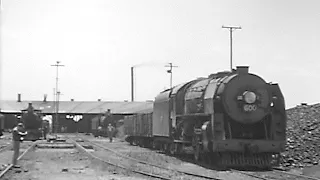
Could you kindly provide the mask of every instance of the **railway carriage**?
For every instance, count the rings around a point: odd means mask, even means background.
[[[192,147],[195,161],[210,160],[220,165],[236,167],[240,166],[271,167],[274,155],[278,156],[280,152],[285,151],[286,137],[286,124],[287,120],[284,99],[278,84],[268,83],[260,77],[254,74],[248,73],[248,67],[242,66],[231,72],[221,72],[213,74],[206,78],[200,78],[174,87],[160,93],[155,99],[153,110],[152,123],[152,136],[135,133],[139,126],[127,126],[133,134],[129,134],[127,140],[133,140],[142,144],[149,143],[145,140],[141,143],[141,139],[149,138],[155,146],[160,148],[171,154],[181,153],[184,147]],[[135,122],[138,116],[133,116]]]
[[[136,144],[145,147],[152,147],[152,135],[153,137],[152,128],[152,122],[153,124],[152,117],[152,113],[141,113],[143,114],[139,114],[130,116],[126,116],[124,119],[124,126],[125,134],[127,135],[126,140],[127,141],[131,144]]]
[[[5,116],[1,114],[0,115],[0,136],[4,135],[3,134],[3,132],[5,128]]]

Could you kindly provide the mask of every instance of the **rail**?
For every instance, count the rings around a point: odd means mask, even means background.
[[[177,170],[170,169],[159,165],[148,163],[150,162],[143,161],[135,158],[129,157],[131,156],[124,155],[113,150],[104,146],[98,144],[93,142],[86,139],[86,141],[92,144],[93,145],[103,149],[111,152],[121,157],[129,159],[133,161],[139,162],[139,163],[154,167],[160,168],[169,171],[174,171],[183,174],[191,176],[196,177],[207,179],[218,180],[222,180],[219,178],[213,177],[197,174],[183,171],[179,170],[175,169]],[[83,139],[85,138],[80,138]]]
[[[31,146],[26,149],[18,158],[19,161],[25,154],[26,154],[33,149],[34,149],[37,143],[38,142],[33,142]],[[13,164],[11,164],[5,168],[0,174],[0,178],[2,178],[8,171],[9,173],[9,171],[13,166]],[[13,147],[9,145],[6,147],[4,148]]]
[[[106,160],[100,158],[87,151],[84,147],[77,142],[72,139],[69,139],[78,149],[80,151],[87,154],[88,155],[92,158],[99,161],[116,167],[126,170],[130,170],[132,172],[143,175],[148,177],[159,178],[157,179],[168,180],[172,180],[169,178],[158,175],[145,172],[136,170],[129,169],[125,167],[118,164],[116,164]]]
[[[280,176],[276,178],[281,179],[294,179],[298,178],[300,180],[320,180],[319,178],[308,176],[296,174],[279,170],[277,169],[271,169],[273,170],[266,173],[269,173],[268,176],[272,175],[270,173],[272,172],[276,173],[280,175],[286,175],[291,177],[284,177]],[[230,170],[236,172],[237,172],[245,175],[253,177],[264,180],[270,180],[275,178],[269,178],[261,176],[263,175],[259,172],[249,172],[243,171],[232,169]],[[264,173],[266,172],[261,172]]]

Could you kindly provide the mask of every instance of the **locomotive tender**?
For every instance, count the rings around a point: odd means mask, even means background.
[[[284,99],[278,84],[267,83],[260,77],[254,74],[248,73],[248,67],[244,66],[239,66],[232,72],[221,72],[213,74],[206,78],[200,78],[174,87],[160,93],[155,99],[152,113],[126,117],[124,121],[127,136],[126,140],[130,142],[145,146],[152,144],[154,148],[158,147],[170,154],[182,153],[183,147],[189,146],[193,148],[194,157],[196,161],[210,160],[221,165],[230,166],[241,166],[272,167],[272,155],[278,155],[285,150],[286,138],[286,124],[287,120]]]

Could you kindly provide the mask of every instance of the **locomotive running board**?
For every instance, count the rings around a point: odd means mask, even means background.
[[[196,113],[192,114],[188,114],[180,115],[176,115],[176,117],[184,117],[197,116],[209,116],[212,114],[199,113]]]

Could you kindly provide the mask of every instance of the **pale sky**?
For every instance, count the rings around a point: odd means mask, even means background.
[[[55,83],[56,69],[50,66],[58,60],[66,66],[59,70],[59,88],[62,94],[61,100],[95,101],[99,98],[105,101],[117,101],[130,100],[130,67],[139,64],[135,69],[135,99],[139,101],[152,100],[161,91],[170,86],[170,77],[164,66],[169,62],[179,66],[173,70],[173,85],[178,84],[219,71],[229,70],[229,31],[220,27],[224,25],[242,26],[242,30],[234,31],[234,65],[250,65],[249,71],[258,75],[266,80],[279,83],[286,100],[287,109],[303,102],[311,104],[320,102],[320,84],[320,63],[319,59],[320,35],[320,1],[316,0],[207,0],[44,0],[2,0],[1,25],[1,98],[7,100],[16,100],[18,92],[22,94],[22,100],[42,100],[44,94],[48,94],[48,100],[52,100]]]

